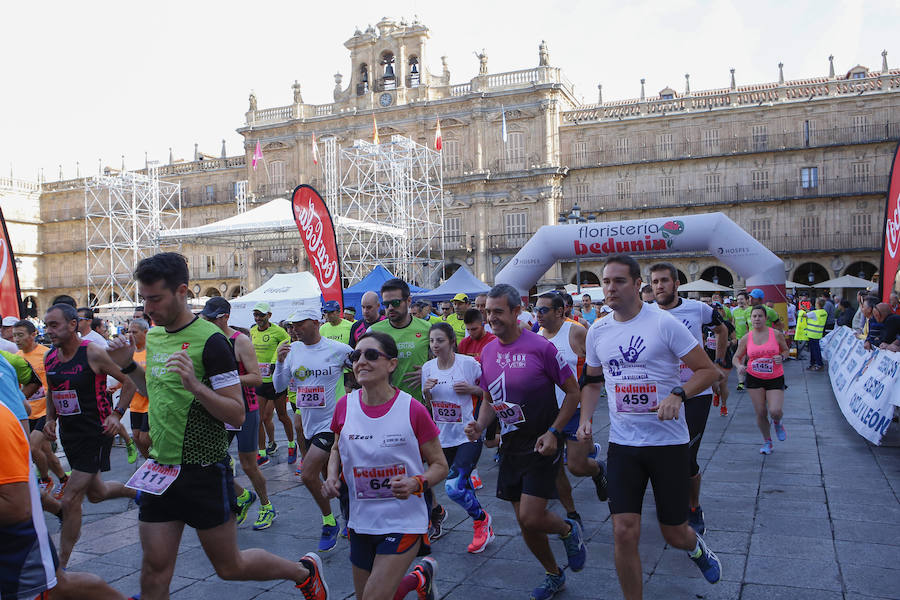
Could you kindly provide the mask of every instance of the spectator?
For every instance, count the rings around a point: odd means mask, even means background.
[[[851,322],[851,327],[855,330],[862,331],[865,325],[865,317],[863,313],[864,301],[866,294],[866,290],[861,290],[857,292],[857,310]]]
[[[591,325],[597,317],[597,312],[592,301],[592,297],[588,294],[584,294],[582,298],[581,311],[582,317]]]
[[[892,291],[890,295],[890,308],[892,313],[900,315],[900,297],[898,297],[898,292]]]
[[[840,311],[837,316],[836,321],[836,326],[851,326],[852,321],[854,314],[850,302],[846,300],[841,300],[839,307],[840,307]]]
[[[872,345],[879,346],[876,341],[880,340],[880,335],[882,327],[882,323],[875,318],[875,308],[879,303],[879,299],[875,296],[866,296],[863,302],[863,314],[865,318],[865,323],[863,329],[863,334],[865,337],[865,342],[867,346]]]
[[[646,303],[651,304],[655,302],[655,296],[651,286],[648,284],[641,289],[641,297],[642,301]]]
[[[826,333],[834,329],[835,323],[835,305],[831,298],[831,294],[825,294],[824,296],[825,302],[823,307],[827,314],[827,317],[825,325],[825,333]]]
[[[877,322],[881,324],[879,337],[870,343],[868,339],[865,344],[866,349],[871,349],[872,345],[882,349],[889,349],[892,345],[896,346],[897,338],[900,331],[900,315],[894,314],[891,310],[890,304],[886,303],[878,303],[872,309],[872,316]]]

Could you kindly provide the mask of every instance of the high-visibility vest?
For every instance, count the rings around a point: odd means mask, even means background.
[[[806,311],[802,310],[798,310],[794,341],[804,341],[808,340]]]
[[[810,311],[807,316],[807,335],[810,340],[817,340],[823,338],[825,324],[827,317],[827,312],[823,309],[815,309],[817,310]]]

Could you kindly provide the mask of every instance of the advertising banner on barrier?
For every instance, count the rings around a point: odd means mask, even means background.
[[[897,382],[900,371],[900,354],[877,349],[866,350],[853,331],[846,327],[838,327],[822,339],[823,356],[829,361],[829,374],[834,394],[847,421],[859,434],[874,444],[879,444],[891,422],[895,406],[900,406],[900,386]]]
[[[315,189],[308,185],[300,185],[293,191],[292,206],[294,218],[305,247],[313,272],[317,280],[325,302],[335,300],[343,307],[343,285],[340,266],[340,259],[337,249],[334,225],[330,213],[325,202]]]
[[[2,211],[0,209],[0,315],[21,318],[21,311],[20,307],[21,295],[15,260],[11,243]]]

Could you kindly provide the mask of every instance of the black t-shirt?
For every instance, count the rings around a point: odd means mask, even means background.
[[[895,342],[900,332],[900,315],[890,314],[882,323],[882,325],[879,343],[891,344]]]

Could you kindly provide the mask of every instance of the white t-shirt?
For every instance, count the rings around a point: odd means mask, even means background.
[[[13,354],[17,353],[19,350],[18,346],[13,342],[0,337],[0,350],[4,350]]]
[[[108,341],[101,335],[92,329],[91,331],[86,334],[82,336],[82,339],[88,340],[92,343],[96,343],[100,345],[104,348],[108,348]]]
[[[546,330],[542,327],[538,333],[551,341],[570,368],[573,374],[578,375],[578,356],[570,345],[570,332],[573,325],[572,321],[564,321],[564,323],[553,337],[549,338]],[[565,393],[559,386],[555,386],[556,396],[558,407],[561,408],[565,398]]]
[[[470,394],[458,394],[453,389],[454,383],[462,381],[476,386],[482,374],[481,365],[471,356],[456,354],[453,365],[444,371],[438,368],[437,359],[428,360],[422,367],[422,386],[429,379],[437,379],[438,383],[431,390],[432,416],[440,431],[440,441],[443,448],[455,447],[469,441],[464,432],[465,426],[477,417],[474,412],[477,400]]]
[[[594,367],[602,367],[604,371],[610,417],[610,442],[630,446],[657,446],[689,443],[689,434],[682,405],[678,420],[660,421],[654,408],[676,387],[680,385],[679,374],[680,359],[697,346],[698,342],[683,324],[665,312],[642,304],[639,313],[627,322],[616,321],[614,315],[595,321],[588,332],[586,342],[586,365]]]
[[[317,344],[307,345],[301,342],[293,342],[287,356],[283,362],[276,362],[273,384],[277,391],[296,385],[297,406],[301,411],[304,435],[308,439],[319,433],[329,431],[336,404],[336,388],[339,378],[343,377],[343,371],[348,355],[353,351],[351,347],[338,341],[322,337]]]
[[[520,325],[529,329],[533,326],[536,321],[536,317],[532,313],[528,311],[523,309],[520,313],[517,320]]]
[[[684,324],[690,332],[701,345],[704,343],[702,326],[713,322],[713,308],[706,303],[691,299],[682,298],[677,306],[671,309],[664,309],[657,303],[649,305],[659,310],[666,312]],[[689,380],[694,372],[681,362],[680,369],[680,381],[683,383]],[[710,387],[696,395],[706,395],[714,393]]]

